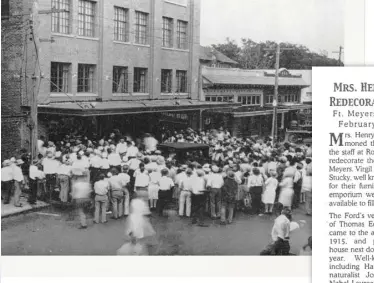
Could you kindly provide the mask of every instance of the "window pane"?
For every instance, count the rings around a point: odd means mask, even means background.
[[[128,91],[128,68],[126,67],[120,67],[114,66],[113,69],[113,73],[112,92],[115,93],[127,93]]]
[[[178,71],[180,70],[176,71],[177,83],[177,92],[180,93],[186,93],[187,91],[187,71]]]
[[[136,12],[135,31],[135,42],[139,44],[147,44],[148,42],[147,38],[148,34],[148,14],[140,12]]]
[[[52,62],[51,65],[51,70],[50,91],[52,92],[65,93],[69,92],[69,84],[70,68],[70,64],[68,63],[64,63]]]
[[[163,43],[162,43],[164,47],[168,47],[170,48],[174,45],[172,44],[173,40],[172,36],[173,30],[173,19],[169,18],[163,17]]]
[[[187,49],[187,28],[187,22],[182,21],[178,21],[177,28],[177,47],[180,49]]]
[[[117,7],[115,7],[114,26],[115,41],[116,40],[126,42],[127,42],[129,37],[128,34],[129,33],[128,26],[128,10],[123,8]]]
[[[78,86],[77,88],[78,92],[87,92],[92,93],[94,92],[95,80],[95,65],[79,64],[78,65]]]
[[[93,2],[85,0],[79,0],[78,11],[78,34],[82,36],[94,37],[95,12],[95,2]]]
[[[166,93],[171,93],[172,91],[172,70],[162,70],[161,73],[161,92]]]
[[[147,93],[147,69],[143,68],[134,68],[134,92],[137,93]]]
[[[70,0],[52,0],[52,9],[63,10],[65,11],[63,11],[52,13],[52,32],[62,33],[66,34],[70,33]]]

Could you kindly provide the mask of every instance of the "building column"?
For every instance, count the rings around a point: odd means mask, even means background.
[[[285,116],[283,111],[281,114],[282,119],[281,117],[281,128],[284,129],[284,124]]]
[[[199,112],[199,126],[198,124],[199,131],[202,131],[204,129],[203,118],[203,109],[200,109]]]

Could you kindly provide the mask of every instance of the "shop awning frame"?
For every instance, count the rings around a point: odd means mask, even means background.
[[[236,103],[228,103],[214,102],[216,103],[201,101],[181,100],[177,103],[170,101],[166,101],[163,103],[159,101],[121,101],[99,102],[95,103],[85,102],[85,104],[89,106],[83,108],[75,103],[53,103],[46,105],[38,105],[38,114],[60,115],[67,116],[77,116],[82,117],[116,115],[138,114],[170,112],[178,112],[206,110],[221,109],[229,109],[239,105]]]

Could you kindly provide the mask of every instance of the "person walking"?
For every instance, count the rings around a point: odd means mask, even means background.
[[[145,170],[145,164],[140,162],[139,169],[136,170],[134,174],[135,178],[135,187],[136,197],[144,200],[147,205],[148,203],[149,197],[148,192],[148,188],[150,183],[150,179],[148,171]]]
[[[34,160],[30,166],[29,170],[30,186],[30,192],[28,200],[29,204],[36,204],[38,192],[38,182],[42,181],[45,177],[45,175],[43,171],[39,169],[39,162],[38,160]]]
[[[220,224],[225,226],[226,222],[226,212],[228,212],[227,223],[230,224],[232,223],[237,194],[238,190],[238,184],[236,180],[235,179],[235,174],[233,171],[229,170],[227,173],[227,177],[225,178],[224,183],[222,189],[222,196]]]
[[[129,169],[130,168],[126,165],[125,164],[122,168],[122,173],[120,173],[118,174],[121,180],[122,183],[123,195],[124,193],[123,209],[124,216],[128,216],[129,215],[130,203],[130,197],[129,188],[131,179],[128,173]]]
[[[72,187],[72,196],[73,202],[78,213],[80,221],[80,225],[79,229],[86,229],[87,227],[86,211],[91,205],[91,194],[92,190],[91,185],[89,182],[85,181],[81,181],[75,182],[73,186]]]
[[[159,182],[161,178],[161,173],[155,168],[153,168],[148,170],[149,172],[150,181],[148,189],[149,201],[149,206],[151,210],[155,209],[157,205],[158,196],[159,186]]]
[[[95,214],[94,219],[95,217],[94,223],[99,224],[100,222],[100,217],[102,223],[106,223],[107,222],[106,215],[108,200],[109,184],[105,179],[105,175],[101,173],[98,177],[98,181],[96,181],[94,185],[95,199]]]
[[[43,170],[46,177],[46,186],[47,200],[50,201],[54,198],[54,194],[55,190],[57,187],[57,172],[59,165],[59,161],[54,158],[53,151],[51,150],[47,150],[47,155],[42,161]]]
[[[280,184],[279,183],[280,188],[280,192],[278,201],[283,204],[284,209],[285,208],[289,208],[291,211],[293,198],[294,193],[293,186],[294,185],[293,178],[294,175],[290,172],[284,172],[283,178]]]

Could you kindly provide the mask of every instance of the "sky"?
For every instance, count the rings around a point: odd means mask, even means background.
[[[340,46],[344,46],[344,0],[201,0],[201,45],[207,46],[213,44],[224,43],[226,38],[234,39],[239,44],[242,38],[250,38],[256,42],[269,40],[280,42],[287,42],[304,45],[313,51],[327,50],[329,57],[338,58],[338,54],[333,54],[332,51],[338,51]]]

